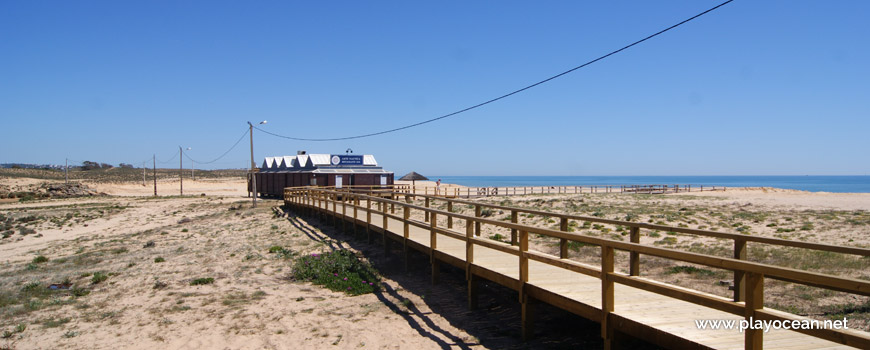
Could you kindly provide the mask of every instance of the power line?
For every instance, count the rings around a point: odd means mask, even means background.
[[[201,162],[196,160],[192,158],[186,153],[184,153],[185,158],[186,157],[193,162],[199,164],[210,164],[215,162],[223,158],[239,144],[249,132],[250,131],[246,129],[245,131],[237,141],[228,150],[218,157],[210,161],[205,162]]]
[[[158,163],[163,164],[171,162],[175,159],[174,158],[178,156],[178,153],[173,152],[173,156],[168,160],[164,161],[162,161],[158,159],[157,162]]]
[[[375,136],[390,133],[426,124],[460,114],[489,104],[511,96],[545,83],[563,76],[597,62],[632,47],[684,24],[715,10],[733,1],[729,0],[660,31],[606,54],[568,70],[532,84],[478,104],[444,115],[412,124],[378,132],[354,136],[334,138],[306,138],[292,137],[278,134],[267,131],[255,126],[253,128],[265,133],[273,136],[292,140],[303,141],[336,141],[354,139]]]

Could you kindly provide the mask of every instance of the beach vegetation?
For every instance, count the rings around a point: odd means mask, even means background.
[[[702,276],[714,276],[718,275],[716,272],[708,269],[693,267],[695,266],[691,266],[677,265],[679,266],[674,266],[665,270],[665,274],[672,274],[683,273]]]
[[[293,262],[292,275],[295,280],[311,282],[325,287],[331,290],[343,292],[352,295],[358,295],[371,293],[379,289],[379,283],[380,279],[376,270],[369,264],[360,259],[355,253],[345,249],[341,249],[333,251],[304,255],[299,257]]]
[[[214,278],[210,277],[205,277],[207,278],[199,278],[193,279],[189,284],[193,286],[198,285],[205,285],[212,284],[215,282]]]
[[[97,284],[102,282],[108,279],[108,275],[106,273],[102,272],[94,272],[92,276],[91,283],[93,284]]]

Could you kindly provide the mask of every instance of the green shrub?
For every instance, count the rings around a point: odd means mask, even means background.
[[[379,288],[379,278],[374,268],[360,260],[354,253],[348,250],[342,249],[326,253],[306,255],[296,259],[292,269],[292,274],[295,280],[310,281],[315,284],[322,285],[334,291],[342,291],[351,295],[359,295],[373,292]]]
[[[41,255],[36,257],[35,257],[32,262],[32,263],[36,264],[48,262],[50,260],[46,257]]]
[[[162,257],[158,257],[154,259],[154,262],[157,263],[165,262],[165,259]]]
[[[214,283],[214,278],[209,277],[207,278],[199,278],[195,279],[190,282],[190,285],[205,285]]]
[[[93,275],[92,280],[92,284],[97,284],[104,281],[108,279],[108,275],[102,272],[94,272]]]

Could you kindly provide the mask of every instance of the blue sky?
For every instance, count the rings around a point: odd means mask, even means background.
[[[302,138],[340,137],[375,132],[443,115],[489,99],[564,71],[717,5],[719,1],[542,2],[499,1],[395,2],[86,1],[0,1],[0,115],[4,137],[0,137],[0,162],[63,163],[64,159],[139,164],[156,153],[158,160],[168,160],[180,146],[191,147],[190,156],[203,162],[221,155],[246,131],[246,121],[268,120],[266,131]],[[345,149],[375,155],[382,165],[400,175],[412,170],[435,175],[741,175],[867,174],[870,121],[870,50],[866,44],[870,28],[870,1],[752,1],[738,0],[668,33],[561,78],[483,108],[409,130],[371,138],[331,142],[292,142],[255,131],[255,156],[290,155],[301,149],[314,153],[343,153]],[[248,163],[249,151],[246,139],[223,159],[197,168],[241,168]]]

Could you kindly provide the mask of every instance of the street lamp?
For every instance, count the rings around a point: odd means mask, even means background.
[[[180,195],[183,195],[183,151],[181,146],[179,146],[179,150],[180,170],[179,176],[180,174]],[[191,150],[190,146],[189,148],[188,146],[187,150]]]
[[[254,161],[253,142],[253,124],[248,120],[250,140],[251,164],[251,170],[252,200],[252,207],[256,208],[257,189],[255,169],[256,169],[256,165]],[[268,121],[264,120],[258,123],[263,126]]]
[[[195,181],[195,177],[194,170],[195,164],[192,159],[191,162],[191,173],[192,181]],[[188,150],[192,150],[191,146],[185,149]]]

